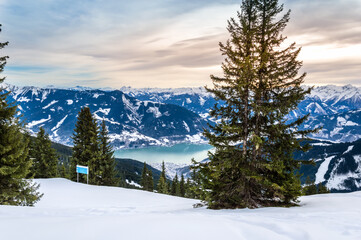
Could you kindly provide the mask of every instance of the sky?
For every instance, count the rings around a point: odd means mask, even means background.
[[[97,88],[130,86],[135,87],[195,87],[211,85],[210,74],[222,76],[221,66],[223,58],[220,53],[218,43],[226,41],[229,37],[226,27],[228,18],[236,16],[236,12],[240,9],[241,0],[102,0],[0,0],[0,23],[2,27],[0,42],[9,41],[9,46],[0,51],[0,56],[8,55],[10,57],[4,72],[7,83],[23,86],[36,86],[43,87],[51,85],[62,87],[84,86]],[[361,0],[283,0],[285,9],[291,9],[291,19],[284,33],[288,43],[296,42],[302,49],[298,59],[304,61],[302,70],[308,73],[305,84],[316,85],[344,85],[349,84],[361,86]]]

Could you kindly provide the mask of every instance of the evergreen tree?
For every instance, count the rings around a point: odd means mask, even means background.
[[[191,190],[192,184],[190,178],[188,178],[185,184],[185,197],[188,198],[195,198],[193,194],[192,188]]]
[[[58,167],[59,177],[63,178],[67,178],[68,180],[69,176],[69,171],[68,167],[64,162],[60,162],[58,165]]]
[[[39,130],[36,137],[31,145],[30,150],[30,156],[33,162],[33,164],[31,168],[31,172],[35,178],[50,178],[57,177],[57,166],[58,158],[55,149],[51,147],[51,141],[48,134],[46,134],[44,129],[41,126]]]
[[[179,182],[177,174],[176,174],[172,182],[171,189],[171,195],[177,196],[177,189],[179,189]]]
[[[224,103],[221,107],[217,104],[210,110],[210,115],[219,121],[209,131],[205,131],[205,135],[215,148],[215,153],[209,153],[210,162],[197,164],[205,193],[205,198],[210,208],[239,208],[246,207],[253,208],[261,206],[280,205],[288,205],[296,200],[301,193],[301,187],[299,178],[294,173],[301,163],[293,159],[294,150],[307,151],[310,145],[301,146],[298,137],[304,137],[312,131],[298,131],[298,126],[306,120],[308,116],[303,116],[293,122],[288,122],[286,117],[311,90],[301,88],[306,74],[298,75],[298,71],[303,64],[296,59],[300,51],[294,43],[285,48],[281,49],[281,45],[285,39],[281,34],[289,20],[290,11],[282,16],[278,16],[283,10],[283,5],[279,5],[277,0],[243,0],[237,21],[232,17],[228,23],[230,38],[225,44],[220,43],[220,50],[226,58],[222,65],[224,77],[211,76],[215,87],[206,89],[214,95],[216,99]]]
[[[153,177],[152,172],[149,168],[149,171],[148,169],[145,162],[144,161],[144,165],[141,178],[141,182],[140,183],[142,187],[144,190],[153,192],[154,186],[154,181]]]
[[[319,194],[330,193],[330,191],[326,186],[321,183],[320,182],[317,186],[317,191],[318,189],[317,193]]]
[[[148,168],[147,170],[146,162],[144,162],[143,169],[142,173],[141,178],[140,184],[144,190],[148,190]]]
[[[116,186],[118,184],[118,180],[116,177],[116,170],[115,165],[114,150],[113,152],[112,147],[110,144],[108,135],[108,131],[104,120],[103,120],[101,125],[100,138],[100,154],[101,178],[100,185],[112,186]]]
[[[98,128],[97,124],[90,111],[89,107],[85,107],[81,109],[78,115],[76,126],[74,131],[73,140],[74,145],[73,150],[71,161],[70,176],[73,181],[77,181],[76,166],[77,165],[89,166],[89,184],[102,185],[102,173],[100,157],[100,149],[98,139]],[[85,183],[86,183],[88,177],[84,174],[79,174],[79,181]]]
[[[180,189],[180,195],[178,196],[185,197],[185,193],[186,189],[185,191],[186,185],[185,187],[185,182],[183,174],[182,174],[179,187]]]
[[[196,163],[194,159],[192,159],[193,165],[190,179],[189,178],[187,179],[186,190],[186,197],[196,199],[206,200],[207,196],[206,196],[208,192],[203,190],[203,185],[201,176],[201,172],[197,171],[197,167]]]
[[[165,166],[163,161],[162,163],[162,170],[157,186],[157,190],[159,193],[168,194],[169,192],[169,187],[167,183],[165,171]]]
[[[302,190],[302,191],[304,195],[312,195],[317,194],[317,186],[316,186],[314,181],[311,181],[310,177],[308,175],[305,182],[306,187],[305,185]]]
[[[148,188],[147,190],[151,192],[153,192],[154,188],[154,181],[152,172],[149,168],[147,175],[147,188]]]
[[[28,144],[29,142],[25,135],[23,134],[24,130],[22,125],[17,117],[17,105],[14,103],[7,103],[7,97],[10,92],[5,89],[2,84],[6,77],[0,77],[0,205],[13,205],[32,206],[43,196],[37,192],[39,185],[33,183],[25,178],[28,174],[32,164],[31,160],[28,156]],[[0,58],[0,73],[2,73],[4,69],[8,56],[4,56]],[[7,46],[9,42],[1,43],[0,41],[0,50]],[[1,23],[0,25],[0,33],[1,31]]]

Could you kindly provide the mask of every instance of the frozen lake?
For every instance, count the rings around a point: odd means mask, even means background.
[[[159,146],[145,148],[135,149],[125,149],[117,150],[114,154],[116,158],[128,158],[140,161],[149,163],[170,162],[180,164],[190,164],[193,157],[197,161],[201,161],[208,157],[206,153],[214,147],[206,144],[184,144],[177,144],[173,146],[169,147],[165,147]]]

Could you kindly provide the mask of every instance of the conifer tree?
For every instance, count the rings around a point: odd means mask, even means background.
[[[89,184],[102,185],[102,174],[100,156],[100,151],[98,139],[98,128],[97,124],[90,111],[89,107],[83,107],[79,113],[73,137],[73,144],[74,142],[73,152],[71,160],[71,169],[70,167],[71,180],[76,181],[77,179],[76,169],[76,165],[83,165],[89,167]],[[87,180],[87,176],[83,174],[79,174],[79,181],[85,183]]]
[[[319,194],[330,193],[330,191],[324,184],[320,183],[317,185],[317,193]]]
[[[68,180],[69,176],[69,171],[68,167],[64,162],[60,162],[58,165],[58,167],[59,177],[63,178],[67,178]]]
[[[141,178],[140,184],[144,190],[148,190],[148,168],[147,170],[146,162],[144,162],[143,169],[142,173]]]
[[[100,136],[100,160],[101,174],[101,178],[100,185],[112,186],[116,186],[118,184],[118,180],[116,177],[116,173],[114,153],[110,144],[108,135],[108,131],[104,120],[103,120],[101,125]]]
[[[169,187],[167,183],[165,171],[165,165],[163,161],[162,163],[162,171],[157,185],[157,189],[158,193],[168,194],[169,193],[169,189],[168,189]]]
[[[4,88],[2,84],[6,77],[0,77],[0,205],[13,205],[32,206],[43,196],[37,192],[39,185],[33,183],[29,180],[24,179],[29,174],[29,169],[32,164],[31,160],[28,156],[28,140],[24,134],[24,130],[22,125],[17,117],[17,107],[16,103],[8,103],[7,97],[10,92]],[[4,69],[8,56],[0,56],[0,73],[2,73]],[[1,43],[0,41],[0,50],[7,46],[9,42]],[[0,25],[0,33],[1,31],[1,23]]]
[[[178,175],[176,174],[172,182],[171,189],[171,195],[177,196],[177,189],[179,189],[179,184]],[[179,190],[178,193],[179,195]]]
[[[148,188],[147,190],[151,192],[153,192],[154,188],[154,181],[152,172],[149,168],[147,175],[147,184]]]
[[[147,191],[151,191],[152,193],[154,186],[152,171],[149,169],[148,171],[148,169],[145,162],[144,161],[144,165],[141,178],[141,182],[140,183],[143,189]]]
[[[180,195],[178,196],[185,197],[185,187],[186,189],[184,176],[182,173],[179,187],[180,189]]]
[[[209,131],[205,131],[205,135],[216,149],[215,153],[209,153],[210,162],[197,164],[204,189],[207,189],[205,198],[210,208],[240,208],[244,207],[255,208],[260,206],[281,205],[288,205],[296,200],[301,193],[301,187],[299,179],[294,173],[301,163],[293,159],[294,150],[307,151],[310,145],[301,146],[299,137],[304,137],[312,131],[299,131],[298,126],[307,119],[307,115],[300,118],[293,122],[288,122],[286,117],[311,90],[301,88],[306,74],[297,75],[303,63],[297,60],[300,49],[296,48],[295,43],[285,48],[280,47],[286,38],[281,34],[289,20],[290,12],[282,16],[278,16],[283,10],[283,5],[279,5],[277,0],[244,0],[238,13],[238,19],[231,18],[228,22],[228,30],[231,38],[225,43],[220,43],[220,49],[225,58],[222,65],[224,77],[211,76],[214,87],[206,89],[225,105],[216,105],[210,110],[210,115],[219,121]]]
[[[185,197],[188,198],[194,198],[192,189],[191,188],[192,185],[191,182],[190,178],[188,178],[185,184]]]
[[[317,194],[317,187],[314,180],[313,182],[308,175],[305,182],[306,186],[303,187],[303,191],[302,189],[304,195],[312,195]]]
[[[50,178],[57,177],[57,166],[58,158],[55,149],[51,147],[51,141],[48,134],[46,134],[44,129],[41,126],[34,141],[30,145],[30,156],[33,162],[33,164],[31,168],[31,172],[35,178]]]

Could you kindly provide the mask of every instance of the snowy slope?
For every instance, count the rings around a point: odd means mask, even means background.
[[[361,192],[301,197],[301,207],[288,208],[268,208],[252,210],[247,209],[239,210],[220,210],[216,211],[203,208],[192,208],[192,204],[198,201],[135,190],[108,187],[90,186],[75,183],[62,179],[51,179],[49,180],[37,180],[41,185],[40,190],[45,194],[43,199],[34,207],[24,207],[0,206],[0,225],[1,239],[21,240],[25,239],[50,240],[60,240],[85,239],[89,240],[110,239],[152,239],[159,240],[172,239],[176,240],[195,239],[223,239],[227,240],[240,239],[264,240],[271,239],[281,240],[286,239],[297,239],[301,240],[310,239],[345,239],[352,240],[361,239]]]

